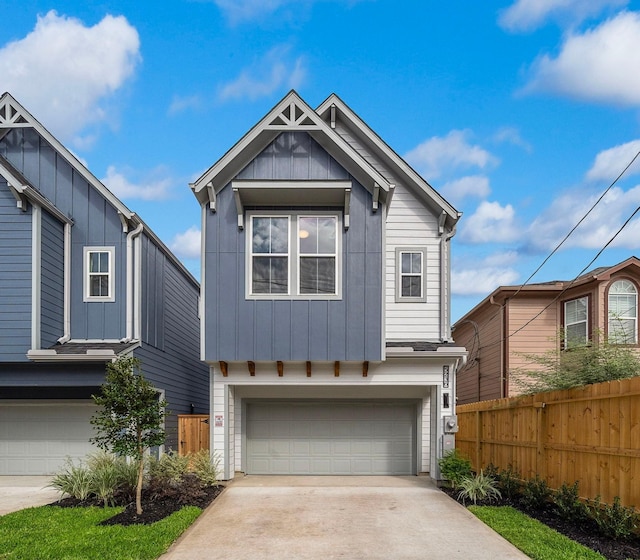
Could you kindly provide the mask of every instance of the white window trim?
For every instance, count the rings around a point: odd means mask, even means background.
[[[427,248],[423,246],[417,247],[397,247],[395,251],[396,282],[395,299],[396,303],[422,303],[426,302],[426,275],[427,253]],[[422,278],[421,287],[422,297],[414,297],[402,296],[402,255],[406,253],[421,253],[422,267],[421,276]]]
[[[253,300],[338,300],[342,299],[341,289],[342,285],[342,220],[340,212],[332,211],[297,210],[295,211],[268,211],[264,212],[254,211],[247,212],[248,229],[246,228],[245,260],[246,264],[245,285],[245,298]],[[318,216],[330,216],[336,218],[336,251],[335,255],[336,265],[336,294],[299,294],[299,262],[300,256],[298,234],[298,217],[316,217]],[[252,248],[253,228],[253,217],[285,217],[289,218],[288,284],[288,293],[276,294],[255,294],[251,293],[253,258]],[[295,286],[295,293],[291,290]]]
[[[115,246],[86,246],[83,252],[83,302],[115,302]],[[90,262],[89,255],[96,252],[106,252],[109,256],[109,269],[108,274],[109,296],[91,296],[89,292],[90,288],[90,280],[89,266]]]
[[[580,296],[582,297],[573,298],[564,302],[563,306],[564,320],[563,329],[564,327],[565,347],[570,347],[567,334],[567,330],[569,326],[585,323],[585,339],[579,345],[586,345],[589,340],[589,296]],[[585,320],[576,321],[570,323],[567,319],[567,304],[585,299],[586,303],[585,307],[586,315]]]

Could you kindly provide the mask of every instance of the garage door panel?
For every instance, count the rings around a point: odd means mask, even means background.
[[[246,469],[248,473],[259,474],[415,474],[415,445],[416,405],[410,402],[395,402],[351,401],[283,402],[269,401],[256,403],[248,403],[246,421],[247,446]]]
[[[89,403],[67,402],[46,403],[31,401],[32,402],[0,404],[0,425],[4,427],[0,432],[0,475],[28,475],[53,474],[63,466],[67,457],[77,460],[98,449],[89,442],[95,433],[89,419],[96,411],[95,406]]]

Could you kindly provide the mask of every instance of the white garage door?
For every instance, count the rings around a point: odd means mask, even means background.
[[[271,401],[248,403],[246,424],[247,472],[251,474],[352,475],[406,475],[415,474],[416,440],[416,405],[412,403],[363,401],[340,402],[314,401],[304,402]]]
[[[33,402],[25,403],[0,403],[0,475],[32,475],[53,474],[63,466],[67,456],[76,459],[96,450],[88,441],[95,433],[89,421],[91,416],[95,413],[95,405],[88,401],[70,401],[41,404]]]

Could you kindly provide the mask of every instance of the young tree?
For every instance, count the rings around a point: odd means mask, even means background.
[[[138,466],[138,479],[136,489],[136,507],[138,516],[142,513],[141,498],[145,454],[150,447],[161,445],[165,439],[165,432],[163,428],[163,420],[167,414],[165,410],[167,402],[159,399],[159,394],[140,372],[140,361],[132,357],[125,357],[108,364],[105,382],[102,386],[100,395],[93,395],[94,402],[102,408],[90,419],[99,434],[90,440],[95,443],[102,449],[136,459]]]

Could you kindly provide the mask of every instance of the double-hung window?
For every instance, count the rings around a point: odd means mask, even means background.
[[[339,296],[340,261],[339,256],[339,217],[334,214],[288,213],[284,214],[262,215],[256,214],[250,215],[249,248],[249,262],[248,297],[283,296],[306,298],[318,298]]]
[[[565,348],[586,345],[588,340],[588,297],[582,297],[564,302],[564,324]]]
[[[634,284],[627,280],[620,280],[612,283],[609,289],[608,296],[608,342],[616,344],[636,344],[638,339],[637,336],[637,323],[638,305],[637,290]]]
[[[84,252],[84,301],[97,301],[108,302],[115,301],[114,284],[114,259],[115,247],[85,247]]]
[[[422,302],[426,301],[425,290],[425,258],[426,250],[423,248],[398,248],[396,251],[396,302]]]

